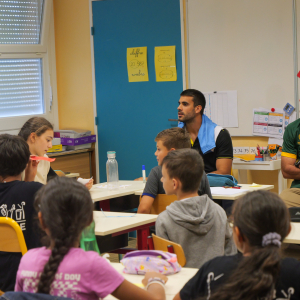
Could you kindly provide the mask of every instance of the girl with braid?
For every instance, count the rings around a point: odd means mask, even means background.
[[[231,256],[218,257],[211,260],[202,266],[194,277],[188,281],[181,291],[175,296],[174,300],[208,299],[211,300],[245,300],[300,299],[300,262],[292,258],[286,258],[282,259],[280,256],[280,248],[281,244],[290,231],[290,218],[288,210],[283,201],[275,194],[265,191],[255,191],[245,195],[234,203],[232,219],[230,223],[233,230],[233,236],[237,247],[241,253]]]
[[[109,293],[119,299],[130,300],[139,299],[143,300],[152,299],[165,299],[164,284],[167,280],[166,276],[154,272],[146,274],[143,282],[148,290],[144,290],[127,281],[103,258],[98,253],[91,251],[86,252],[78,247],[82,230],[93,221],[93,203],[89,191],[81,183],[65,177],[56,177],[41,189],[36,196],[35,205],[38,209],[38,217],[42,228],[50,239],[49,247],[36,248],[29,251],[22,257],[19,267],[16,280],[15,291],[20,291],[49,294],[62,297],[67,297],[79,300],[105,298]]]

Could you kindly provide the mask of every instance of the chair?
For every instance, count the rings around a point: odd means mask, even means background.
[[[289,211],[291,218],[291,222],[300,222],[300,207],[291,207],[290,206]]]
[[[154,200],[153,204],[152,205],[150,214],[158,214],[164,211],[168,205],[177,200],[177,197],[174,195],[158,194]],[[140,197],[140,202],[141,200],[141,195]]]
[[[27,251],[27,248],[22,230],[21,229],[17,222],[10,218],[6,217],[0,217],[0,237],[1,235],[0,244],[0,251],[7,252],[21,252],[23,256]]]
[[[64,172],[60,170],[55,170],[55,173],[60,177],[65,177],[66,176]]]
[[[186,265],[186,258],[182,247],[178,244],[168,240],[162,238],[157,236],[153,233],[151,238],[151,236],[148,237],[148,244],[149,250],[158,250],[172,253],[176,253],[178,262],[182,267]]]

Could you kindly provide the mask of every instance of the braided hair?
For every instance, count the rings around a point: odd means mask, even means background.
[[[93,220],[93,203],[89,192],[87,188],[73,179],[64,177],[56,177],[38,191],[35,201],[35,207],[38,207],[42,215],[43,225],[50,231],[50,238],[54,245],[48,261],[45,266],[40,278],[38,286],[38,293],[49,294],[51,285],[55,278],[55,275],[61,262],[70,249],[75,246],[80,237],[82,230]]]
[[[247,239],[251,248],[251,255],[243,257],[238,266],[228,279],[225,284],[219,287],[216,292],[211,295],[210,300],[250,300],[263,298],[267,300],[273,299],[273,293],[275,288],[275,284],[279,275],[281,258],[280,253],[280,243],[271,243],[267,245],[263,243],[263,237],[273,233],[279,234],[282,242],[287,235],[290,227],[290,216],[286,206],[279,196],[273,193],[266,191],[254,191],[245,195],[235,202],[233,208],[233,217],[234,227],[238,228],[243,238]]]
[[[29,137],[31,133],[35,132],[37,136],[41,136],[42,134],[48,130],[53,130],[53,127],[51,123],[46,119],[42,117],[32,117],[26,121],[20,130],[18,134],[20,136],[27,142]]]

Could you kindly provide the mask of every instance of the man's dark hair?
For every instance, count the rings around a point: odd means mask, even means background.
[[[178,179],[182,183],[182,192],[197,192],[200,184],[201,179],[203,174],[204,166],[203,160],[200,155],[196,150],[192,149],[182,149],[178,150],[170,151],[163,160],[162,164],[167,170],[169,177]]]
[[[9,176],[16,176],[22,173],[26,167],[29,160],[30,154],[29,147],[26,141],[22,138],[18,136],[14,136],[9,134],[1,134],[0,137],[0,176],[4,179]]]
[[[195,107],[199,105],[203,106],[202,107],[202,111],[201,109],[200,113],[202,116],[206,105],[206,103],[205,96],[199,91],[195,89],[186,89],[188,90],[184,90],[180,95],[181,96],[188,96],[193,97],[194,107]]]

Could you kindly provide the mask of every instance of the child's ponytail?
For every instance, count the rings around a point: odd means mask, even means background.
[[[93,203],[89,192],[85,186],[74,180],[62,177],[57,177],[52,180],[39,191],[36,197],[36,206],[42,214],[43,226],[49,230],[51,242],[52,251],[48,261],[45,266],[40,278],[37,293],[50,294],[51,285],[55,278],[55,275],[64,257],[72,247],[75,247],[79,240],[80,235],[83,229],[92,221],[93,215]]]
[[[251,251],[251,255],[244,257],[225,284],[221,286],[208,299],[212,300],[250,300],[262,298],[268,300],[273,299],[274,288],[279,274],[281,257],[280,256],[280,245],[289,232],[290,220],[288,211],[282,200],[276,195],[272,193],[264,191],[257,191],[248,194],[236,201],[233,207],[233,226],[238,228],[243,238],[248,240]]]

